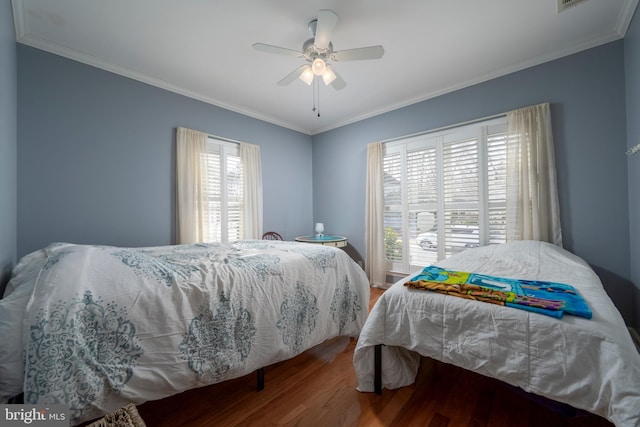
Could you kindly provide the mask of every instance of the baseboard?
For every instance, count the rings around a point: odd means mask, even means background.
[[[640,335],[634,328],[630,327],[628,327],[629,332],[638,352],[640,353]]]

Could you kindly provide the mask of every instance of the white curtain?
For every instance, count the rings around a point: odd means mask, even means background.
[[[550,242],[562,247],[562,240],[552,130],[549,103],[524,108],[507,113],[507,240],[536,240]]]
[[[207,153],[207,134],[186,128],[178,128],[176,136],[176,177],[177,181],[176,185],[177,209],[176,215],[177,229],[177,244],[187,244],[201,242],[207,240],[209,227],[208,220],[208,208],[207,168],[203,166],[202,157]]]
[[[379,142],[369,143],[367,149],[367,174],[366,191],[365,248],[366,252],[365,263],[365,270],[369,278],[370,283],[374,286],[381,287],[386,287],[386,273],[384,239],[384,175],[383,166],[384,148],[382,143]]]
[[[260,147],[257,145],[245,143],[240,143],[240,156],[243,169],[244,218],[243,225],[243,239],[261,239],[263,232],[263,204],[262,177]]]

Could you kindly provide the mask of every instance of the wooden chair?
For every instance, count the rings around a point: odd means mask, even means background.
[[[262,237],[263,240],[283,240],[282,236],[278,233],[273,231],[269,231],[269,232],[264,233]]]

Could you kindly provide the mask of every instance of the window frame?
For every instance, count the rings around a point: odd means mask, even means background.
[[[385,148],[383,163],[392,155],[400,155],[400,206],[387,204],[388,182],[385,178],[385,200],[384,204],[385,222],[385,229],[388,228],[387,213],[400,211],[401,223],[400,237],[402,249],[402,255],[400,261],[389,260],[386,246],[385,248],[386,274],[393,276],[404,276],[424,266],[425,262],[412,262],[412,253],[412,246],[416,246],[417,234],[412,237],[411,227],[418,229],[419,220],[417,206],[410,206],[408,198],[407,165],[408,154],[414,150],[421,149],[426,150],[435,149],[435,177],[436,185],[435,206],[424,205],[421,212],[434,212],[438,242],[445,242],[446,221],[438,220],[445,217],[446,211],[452,207],[445,207],[444,170],[445,146],[467,140],[476,140],[477,149],[475,150],[477,173],[477,209],[478,239],[480,246],[500,241],[492,231],[490,208],[495,209],[496,201],[490,207],[489,192],[490,187],[488,141],[490,136],[495,139],[496,135],[506,136],[507,120],[505,115],[444,128],[398,139],[384,143]],[[437,244],[437,253],[433,263],[443,259],[450,255],[445,244]],[[502,202],[506,213],[506,191]],[[414,224],[409,223],[413,211],[415,215]],[[504,149],[506,152],[506,137],[504,137]],[[447,226],[453,230],[453,223]],[[503,166],[506,174],[506,162]],[[452,246],[455,239],[451,237]]]

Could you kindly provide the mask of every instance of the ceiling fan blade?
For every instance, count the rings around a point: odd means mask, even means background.
[[[338,17],[332,10],[320,10],[318,16],[316,26],[314,44],[318,49],[324,49],[328,48],[334,28],[336,26]]]
[[[331,69],[335,76],[335,79],[329,84],[336,90],[340,90],[345,88],[347,84],[341,76],[336,72],[334,68],[329,65],[326,66]]]
[[[302,53],[299,51],[291,49],[260,43],[256,43],[252,45],[254,49],[262,52],[271,53],[289,56],[299,57],[303,57]]]
[[[297,68],[289,74],[279,81],[278,80],[277,85],[281,86],[285,86],[288,85],[300,77],[300,76],[309,65],[308,64],[304,64]]]
[[[335,61],[347,61],[362,60],[377,59],[381,58],[384,54],[384,50],[383,46],[379,45],[378,46],[374,46],[359,48],[344,50],[335,52],[331,55],[331,59]]]

